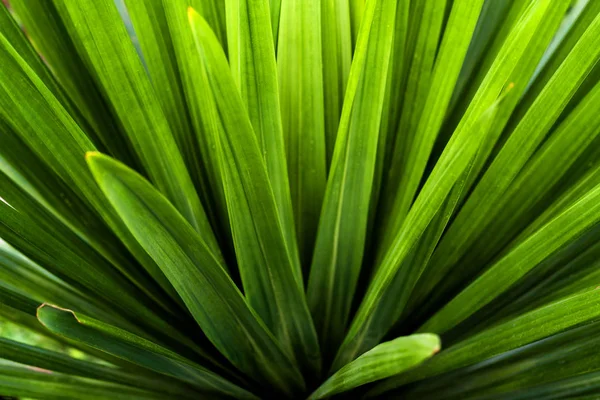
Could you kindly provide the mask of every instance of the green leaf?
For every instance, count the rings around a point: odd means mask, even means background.
[[[198,187],[201,173],[196,148],[196,142],[189,117],[189,113],[183,91],[183,84],[176,58],[175,51],[163,5],[161,1],[148,1],[126,0],[125,2],[143,54],[144,64],[147,69],[157,99],[160,104],[189,172]],[[185,8],[181,7],[179,11],[185,15]]]
[[[352,48],[354,49],[357,45],[359,35],[360,27],[365,12],[366,4],[367,0],[348,0],[349,4],[350,12],[351,32],[352,36]]]
[[[485,228],[473,242],[470,248],[478,251],[467,252],[460,262],[468,265],[483,266],[508,245],[508,249],[519,244],[541,227],[537,222],[535,227],[527,227],[541,210],[547,209],[552,199],[559,191],[561,180],[567,179],[573,181],[578,177],[573,171],[573,165],[585,162],[581,157],[585,150],[592,147],[600,134],[600,84],[596,84],[595,88],[587,95],[560,125],[546,142],[536,152],[515,178],[511,185],[497,202],[493,209],[488,211],[485,222],[481,222]],[[514,237],[527,226],[526,234]],[[435,290],[442,290],[443,285],[438,285]]]
[[[0,202],[0,232],[3,237],[45,268],[92,298],[96,304],[100,303],[112,308],[136,322],[165,329],[164,322],[151,310],[149,299],[144,295],[105,260],[98,256],[96,252],[67,228],[49,214],[38,204],[9,180],[4,174],[0,173],[0,182],[3,189],[2,195],[6,202]]]
[[[293,207],[299,252],[305,274],[308,274],[317,227],[327,179],[323,75],[323,63],[321,45],[321,5],[319,1],[311,0],[282,0],[277,57],[282,120],[285,139],[290,191]]]
[[[396,199],[399,192],[400,180],[408,170],[408,161],[419,122],[425,106],[431,85],[436,53],[440,39],[446,1],[426,0],[411,4],[409,12],[409,25],[406,39],[407,45],[406,52],[406,66],[400,74],[404,75],[402,84],[404,85],[403,101],[398,126],[392,141],[388,171],[383,176],[383,190],[379,214],[382,226],[378,228],[377,235],[385,241],[390,241],[389,237],[382,233],[383,228],[388,226],[393,204],[400,201]],[[381,244],[376,247],[382,248]]]
[[[36,370],[32,368],[12,364],[8,365],[0,365],[0,392],[5,396],[14,396],[30,398],[42,398],[52,400],[76,399],[81,400],[104,400],[108,398],[118,400],[157,400],[164,399],[164,394],[118,384],[104,382],[65,375],[45,370]]]
[[[187,14],[188,4],[183,0],[161,0],[162,10],[165,15],[179,70],[181,82],[190,118],[194,131],[190,148],[197,148],[196,161],[200,167],[199,191],[205,208],[226,259],[228,263],[235,264],[230,224],[223,187],[222,176],[218,163],[218,158],[215,151],[216,141],[213,135],[205,133],[210,131],[212,122],[208,116],[206,101],[208,101],[203,94],[204,87],[197,75],[202,69],[202,62],[194,44],[194,40]]]
[[[134,373],[118,368],[110,366],[73,358],[62,353],[44,349],[13,341],[8,339],[0,338],[0,351],[4,359],[35,367],[67,374],[122,384],[128,386],[132,386],[143,389],[147,389],[167,395],[176,396],[182,396],[186,398],[193,398],[199,394],[192,390],[179,384],[172,382],[157,374],[145,375]]]
[[[160,193],[138,174],[116,161],[97,153],[88,153],[87,160],[99,185],[134,236],[160,267],[180,296],[203,331],[216,348],[240,370],[262,382],[267,382],[282,391],[289,392],[303,388],[302,377],[246,302],[224,269],[221,260],[213,254],[204,240]]]
[[[307,296],[324,351],[330,359],[343,337],[358,279],[364,251],[371,193],[374,177],[378,137],[393,41],[396,1],[385,1],[369,0],[367,6],[349,78],[338,134],[321,213],[308,285]]]
[[[416,282],[419,278],[432,249],[435,245],[456,204],[464,186],[465,174],[468,174],[482,142],[485,138],[500,102],[506,96],[502,95],[466,129],[459,132],[453,138],[439,160],[416,200],[401,230],[396,234],[390,250],[377,269],[343,343],[337,354],[332,369],[336,370],[371,348],[384,336],[395,321],[384,317],[388,313],[395,318],[400,316]],[[397,295],[398,303],[392,300]],[[390,309],[385,306],[390,304],[394,306]],[[420,256],[412,260],[415,255]]]
[[[412,287],[419,274],[426,266],[463,193],[467,179],[473,168],[474,158],[469,165],[457,180],[444,201],[425,229],[418,241],[411,249],[402,262],[394,278],[379,300],[375,309],[371,314],[366,329],[366,333],[361,340],[360,346],[355,349],[356,355],[373,347],[383,339],[399,320],[412,293],[405,287]],[[505,96],[502,96],[494,106],[481,117],[477,129],[480,133],[476,133],[478,137],[486,137],[497,114],[498,106]],[[480,146],[476,154],[482,150]]]
[[[0,115],[27,146],[72,189],[93,207],[150,274],[169,294],[170,286],[156,265],[129,233],[114,211],[104,199],[87,168],[83,155],[86,151],[95,150],[94,146],[52,93],[6,40],[4,36],[0,35],[0,59],[3,67],[0,72]],[[102,238],[110,243],[111,239],[100,237],[93,241],[95,247],[116,267],[141,290],[160,304],[165,302],[158,297],[153,289],[156,285],[146,275],[142,268],[131,262],[131,256],[122,253],[123,249],[102,242]]]
[[[215,33],[225,52],[227,52],[228,39],[227,36],[226,5],[226,0],[190,0],[184,7],[192,6],[203,16]]]
[[[109,310],[101,302],[95,301],[88,296],[74,288],[32,261],[0,239],[0,280],[31,295],[40,302],[52,302],[66,307],[70,307],[101,316],[105,319],[110,320],[115,318],[113,310]],[[120,323],[125,322],[121,318]]]
[[[217,151],[224,179],[224,183],[237,257],[245,293],[249,303],[261,317],[289,355],[293,355],[303,368],[318,371],[320,367],[320,356],[317,340],[304,295],[301,275],[295,254],[286,241],[285,226],[281,219],[262,155],[234,81],[226,68],[226,60],[212,33],[200,16],[191,10],[190,19],[199,53],[202,55],[205,70],[203,75],[207,81],[206,91],[212,96],[215,104],[211,106],[216,124],[212,134],[218,138]]]
[[[449,347],[431,360],[411,371],[378,384],[369,394],[377,395],[409,383],[480,362],[502,353],[553,335],[567,329],[597,318],[600,312],[600,292],[592,287],[586,292],[549,304],[483,331]]]
[[[312,394],[309,399],[318,399],[327,398],[335,394],[347,391],[354,388],[401,373],[419,364],[439,351],[441,346],[439,337],[431,334],[418,334],[410,336],[397,338],[391,341],[382,343],[343,367],[333,375]]]
[[[86,60],[87,64],[109,101],[151,180],[167,196],[198,232],[205,236],[208,244],[215,254],[219,254],[219,248],[203,208],[201,204],[165,116],[140,59],[129,37],[119,14],[112,0],[86,0],[79,2],[55,0],[59,14],[63,19],[79,53]]]
[[[269,180],[274,194],[282,231],[297,273],[300,277],[300,268],[298,256],[298,244],[296,237],[286,158],[284,135],[282,128],[282,111],[279,100],[276,63],[271,30],[269,28],[269,0],[226,0],[227,9],[230,62],[233,79],[237,85],[259,144],[261,153],[265,161]]]
[[[43,0],[15,0],[10,3],[20,19],[26,27],[28,36],[32,39],[36,47],[51,67],[53,73],[60,83],[61,91],[53,90],[53,84],[43,77],[50,74],[30,62],[32,67],[45,83],[61,101],[62,105],[67,109],[98,148],[109,152],[116,157],[132,166],[139,166],[139,161],[132,151],[130,144],[121,132],[116,119],[103,96],[92,75],[85,66],[85,62],[77,54],[73,41],[69,36],[63,22],[58,14],[53,1]],[[8,37],[11,44],[16,45],[16,41]],[[17,48],[18,52],[24,57],[24,52]],[[36,54],[37,63],[43,64]]]
[[[487,304],[502,293],[530,270],[551,254],[579,236],[600,221],[600,187],[596,187],[575,204],[541,228],[503,257],[447,304],[421,327],[419,331],[432,331],[440,334],[457,325],[469,316]]]
[[[471,399],[486,396],[511,398],[514,391],[531,389],[542,384],[546,384],[573,376],[599,370],[598,354],[589,350],[598,345],[599,341],[598,335],[600,323],[594,322],[578,328],[570,329],[531,344],[504,353],[485,361],[419,382],[403,396],[409,399],[436,399],[439,390],[445,390],[444,394],[447,399]],[[456,380],[460,380],[460,386],[445,391]]]
[[[436,56],[430,83],[422,107],[416,128],[410,140],[410,145],[405,152],[406,157],[398,176],[391,175],[391,182],[397,182],[397,190],[383,195],[392,201],[390,207],[385,213],[380,235],[379,252],[383,255],[387,252],[394,238],[394,233],[400,229],[413,202],[421,182],[436,138],[444,120],[451,97],[483,4],[482,0],[475,1],[454,1],[448,22]],[[443,7],[439,7],[439,2],[434,2],[443,14]],[[416,113],[420,113],[419,106],[417,101]],[[397,152],[396,157],[403,153]]]
[[[211,393],[227,395],[238,398],[249,399],[255,399],[256,397],[209,370],[193,363],[178,355],[154,343],[129,332],[107,324],[79,313],[76,314],[72,311],[44,304],[37,309],[37,317],[41,323],[54,333],[85,344],[98,350],[106,352],[127,361],[162,374],[182,380],[201,390]]]
[[[580,40],[549,82],[510,136],[466,201],[438,247],[426,272],[423,276],[424,287],[419,289],[423,297],[433,291],[448,273],[451,267],[457,263],[468,248],[469,244],[487,228],[488,218],[500,198],[504,195],[526,163],[531,157],[559,117],[561,113],[600,57],[600,14],[589,27]],[[533,11],[543,9],[546,2],[536,2]]]
[[[352,43],[349,0],[321,1],[321,26],[323,81],[325,132],[327,160],[327,167],[331,164],[344,98],[352,60]]]

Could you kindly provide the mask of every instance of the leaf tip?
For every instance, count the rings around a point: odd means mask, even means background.
[[[85,158],[88,162],[99,156],[101,156],[101,153],[97,151],[89,151],[85,153]]]
[[[194,20],[198,15],[197,11],[191,6],[190,5],[187,9],[188,18],[190,21],[190,22]]]

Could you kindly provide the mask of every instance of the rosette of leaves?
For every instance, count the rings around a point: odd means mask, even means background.
[[[527,399],[592,398],[600,392],[600,272],[600,1],[552,0],[125,0],[128,25],[112,0],[12,0],[10,10],[0,6],[0,270],[0,316],[27,334],[5,328],[0,339],[0,395],[42,399],[322,399],[326,398],[479,399]]]

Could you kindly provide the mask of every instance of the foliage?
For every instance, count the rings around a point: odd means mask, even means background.
[[[12,13],[0,5],[0,258],[0,325],[0,395],[43,399],[350,398],[457,399],[557,399],[600,394],[600,300],[598,262],[600,248],[600,0],[125,0],[127,27],[114,0],[12,0]]]

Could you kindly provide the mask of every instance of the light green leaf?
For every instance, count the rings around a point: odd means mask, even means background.
[[[502,293],[535,266],[551,254],[579,236],[600,221],[600,187],[596,187],[576,203],[544,226],[498,261],[445,306],[421,327],[419,331],[432,331],[440,334],[457,325],[469,316],[487,304]]]
[[[53,89],[53,84],[43,77],[49,73],[45,73],[31,62],[29,63],[46,84],[61,101],[61,103],[77,121],[98,149],[108,151],[113,155],[129,165],[137,167],[140,162],[133,152],[127,138],[123,135],[113,114],[103,96],[92,75],[85,66],[84,60],[80,58],[62,20],[58,14],[54,2],[49,0],[15,0],[10,3],[20,19],[26,27],[28,35],[50,66],[64,92]],[[8,37],[11,44],[16,45],[15,41]],[[25,53],[17,49],[23,57]],[[38,64],[42,64],[38,57]]]
[[[209,132],[212,125],[206,105],[207,100],[203,93],[204,87],[197,74],[202,70],[202,62],[194,44],[194,40],[187,13],[188,7],[186,0],[161,0],[162,8],[166,18],[180,75],[181,83],[194,132],[191,146],[198,149],[197,157],[195,161],[200,167],[201,177],[199,191],[205,208],[227,262],[234,266],[233,244],[227,206],[223,189],[222,175],[218,163],[215,138]]]
[[[162,1],[149,1],[127,0],[125,2],[144,57],[144,64],[147,69],[157,99],[160,104],[187,167],[196,187],[200,186],[199,180],[201,175],[197,145],[190,121],[188,108],[185,99],[180,71],[175,54],[174,44],[170,32]],[[180,7],[179,11],[185,16],[185,7]]]
[[[94,146],[52,93],[6,40],[4,36],[0,35],[0,58],[2,65],[0,72],[0,116],[33,152],[72,189],[97,211],[128,249],[151,275],[169,294],[170,286],[157,266],[129,233],[112,208],[104,199],[87,168],[83,155],[86,151],[95,150]],[[119,245],[111,245],[111,238],[96,237],[91,240],[95,248],[140,289],[160,304],[164,302],[153,289],[156,285],[139,266],[131,262],[131,257],[123,252]]]
[[[218,138],[217,151],[224,178],[224,183],[237,257],[245,293],[249,303],[262,318],[289,355],[293,355],[302,367],[317,372],[320,367],[320,355],[316,336],[305,299],[301,275],[295,255],[287,245],[285,233],[262,155],[240,97],[237,92],[234,81],[226,68],[226,60],[213,35],[204,21],[192,10],[190,14],[190,22],[194,31],[196,44],[203,59],[207,83],[206,91],[213,97],[215,104],[211,106],[216,124],[213,132],[206,132]]]
[[[87,62],[88,66],[108,99],[151,180],[174,204],[198,232],[204,236],[214,254],[219,254],[219,248],[174,138],[164,113],[118,12],[112,0],[86,0],[75,2],[64,0],[54,0],[59,13],[63,19],[79,53]]]
[[[464,186],[465,174],[468,174],[482,142],[485,138],[498,107],[505,95],[502,95],[469,126],[468,130],[464,130],[455,135],[442,155],[422,189],[401,230],[397,233],[390,250],[377,269],[343,343],[337,354],[332,369],[336,370],[371,348],[385,335],[394,321],[385,317],[388,312],[394,319],[400,316],[413,288],[421,273],[432,249],[435,245],[456,204]],[[393,304],[393,308],[384,308],[387,304]],[[398,303],[391,300],[397,295]]]
[[[580,374],[599,370],[599,354],[590,350],[598,346],[600,323],[594,322],[578,328],[570,329],[536,342],[504,353],[485,361],[419,382],[414,388],[402,394],[406,399],[435,400],[440,390],[444,390],[444,396],[450,400],[483,398],[511,398],[514,390],[529,390],[541,384],[546,384]],[[455,381],[461,381],[458,387],[449,388]]]
[[[389,220],[392,207],[397,201],[400,180],[407,171],[407,165],[420,118],[423,112],[431,84],[436,52],[439,44],[446,5],[446,0],[424,0],[412,3],[409,12],[409,25],[406,40],[407,46],[405,50],[406,62],[402,72],[404,89],[403,100],[397,129],[390,144],[389,157],[389,165],[383,176],[383,190],[378,218],[382,221],[376,232],[377,237],[389,242],[389,236],[384,235],[384,228],[391,224]],[[383,252],[383,247],[380,243],[377,247],[381,249],[379,253]]]
[[[542,91],[508,139],[466,201],[438,247],[426,272],[422,277],[426,287],[418,289],[424,295],[431,292],[447,274],[450,268],[458,262],[472,241],[488,226],[488,217],[500,198],[505,195],[507,190],[541,143],[585,78],[600,58],[600,15],[598,15],[556,73]],[[538,11],[545,2],[534,2]]]
[[[226,0],[227,10],[230,63],[233,79],[237,85],[259,144],[261,152],[265,161],[269,180],[274,194],[281,227],[288,248],[294,264],[294,269],[300,278],[300,268],[298,256],[298,244],[296,237],[286,158],[284,135],[282,128],[282,112],[279,99],[277,76],[277,68],[269,18],[269,0]]]
[[[396,0],[369,0],[367,5],[347,87],[341,119],[318,228],[308,285],[307,296],[324,351],[330,359],[343,338],[359,275],[364,251],[369,210],[369,204],[374,177],[378,138],[393,40],[396,5]]]
[[[346,87],[349,75],[352,58],[352,43],[349,0],[321,1],[321,26],[322,48],[323,83],[325,130],[327,164],[328,168],[333,156],[334,148],[342,110]]]
[[[313,400],[327,398],[335,394],[344,392],[357,387],[401,373],[419,364],[439,351],[441,346],[439,337],[431,334],[419,334],[410,336],[397,338],[391,341],[382,343],[343,367],[323,383],[309,398]]]
[[[308,275],[312,252],[327,179],[323,75],[323,63],[321,47],[321,3],[315,0],[282,0],[281,15],[277,56],[281,110],[289,175],[289,184],[295,220],[297,241],[304,272]]]
[[[208,338],[237,368],[260,381],[269,383],[283,392],[292,392],[303,387],[302,377],[246,302],[224,269],[221,260],[213,254],[204,240],[162,195],[138,174],[114,160],[96,153],[90,153],[86,158],[99,185],[134,236],[157,263],[179,294],[193,316]]]
[[[385,212],[382,224],[379,247],[379,261],[388,250],[394,238],[394,233],[400,229],[413,202],[421,182],[436,138],[444,120],[451,97],[483,4],[482,0],[475,1],[454,1],[447,25],[436,56],[430,83],[428,87],[426,98],[423,102],[421,111],[417,100],[416,114],[420,113],[413,136],[410,140],[410,145],[403,154],[407,157],[404,163],[400,167],[399,176],[392,175],[390,181],[397,184],[397,189],[384,195],[391,203],[390,208]],[[439,1],[433,1],[438,10],[436,15],[443,11]],[[408,96],[408,105],[413,100]],[[396,159],[403,153],[397,152]],[[430,45],[436,42],[431,40]],[[410,123],[407,128],[411,128]]]
[[[349,2],[350,14],[351,29],[352,39],[352,48],[354,49],[357,45],[359,34],[360,28],[365,10],[367,0],[346,0]]]

